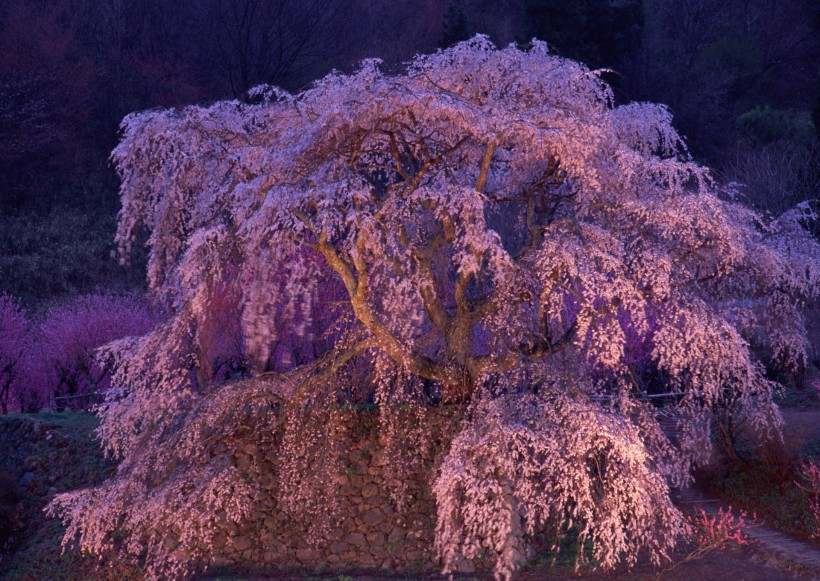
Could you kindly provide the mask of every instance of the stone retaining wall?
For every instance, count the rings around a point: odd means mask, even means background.
[[[406,508],[398,512],[391,498],[385,475],[391,468],[374,425],[379,420],[376,412],[353,412],[345,418],[348,441],[343,444],[347,466],[343,474],[337,475],[340,518],[327,534],[311,543],[307,542],[305,529],[281,514],[276,507],[273,455],[251,444],[236,455],[237,466],[261,466],[261,489],[251,519],[239,525],[229,524],[223,535],[218,535],[213,547],[215,556],[210,566],[219,568],[250,567],[259,569],[303,567],[314,569],[381,568],[396,571],[424,571],[438,569],[432,549],[436,515],[436,505],[429,488],[437,458],[420,457],[422,469],[413,473],[408,484]],[[427,414],[427,433],[445,438],[457,422],[457,411],[438,410]],[[407,449],[406,454],[418,454],[417,450]],[[370,425],[369,429],[362,429],[362,422]],[[433,446],[437,449],[441,455],[442,446]]]

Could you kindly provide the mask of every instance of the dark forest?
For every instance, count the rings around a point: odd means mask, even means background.
[[[34,302],[94,289],[98,285],[134,285],[142,276],[115,268],[107,259],[117,206],[117,182],[107,156],[118,141],[118,126],[124,115],[135,110],[247,98],[247,89],[269,83],[291,91],[302,90],[334,68],[349,73],[362,58],[380,57],[388,70],[398,70],[414,55],[447,46],[482,32],[498,46],[541,39],[557,54],[582,61],[590,67],[611,69],[604,77],[615,89],[618,100],[666,103],[696,159],[713,166],[721,178],[747,184],[751,204],[778,212],[814,195],[818,178],[817,126],[820,113],[820,8],[809,0],[620,0],[588,0],[570,3],[554,0],[425,0],[407,4],[384,0],[339,0],[334,2],[283,0],[216,0],[168,2],[145,0],[2,1],[0,9],[0,289]],[[42,279],[52,260],[33,247],[42,244],[52,256],[61,251],[65,274]]]

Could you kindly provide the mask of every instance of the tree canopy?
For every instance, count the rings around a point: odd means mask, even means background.
[[[416,57],[403,74],[387,76],[372,59],[351,75],[332,73],[299,95],[264,85],[252,91],[253,103],[228,102],[131,114],[123,121],[123,139],[112,155],[122,180],[118,242],[125,257],[142,227],[150,230],[149,286],[170,317],[145,337],[120,340],[106,349],[117,368],[99,429],[108,450],[122,459],[118,474],[99,488],[61,495],[56,502],[85,551],[104,552],[116,546],[148,561],[154,572],[187,570],[192,564],[166,548],[168,534],[181,543],[210,535],[217,512],[241,520],[254,478],[202,451],[216,431],[226,439],[237,427],[237,409],[260,402],[259,429],[346,403],[373,401],[385,410],[397,402],[466,406],[469,410],[431,485],[438,501],[437,547],[445,571],[456,571],[463,559],[490,555],[498,577],[509,578],[521,564],[535,535],[580,526],[579,543],[591,542],[599,565],[633,564],[642,550],[660,562],[688,530],[669,498],[669,487],[687,481],[691,465],[708,457],[711,426],[728,416],[744,418],[761,436],[778,434],[779,418],[770,382],[749,347],[750,337],[762,329],[775,357],[792,367],[802,365],[806,345],[800,306],[819,292],[818,245],[801,227],[809,211],[804,205],[770,221],[738,203],[690,158],[665,106],[646,103],[618,105],[597,72],[549,53],[544,43],[499,49],[479,36],[434,54]],[[646,392],[674,393],[683,435],[675,447],[660,428]],[[294,506],[311,491],[283,481],[281,495]],[[299,456],[286,438],[280,453]],[[152,524],[174,522],[164,533]],[[114,543],[114,531],[130,540]]]

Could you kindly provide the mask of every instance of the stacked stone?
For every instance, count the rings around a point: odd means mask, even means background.
[[[391,499],[387,473],[389,468],[375,429],[362,434],[356,422],[361,422],[363,413],[352,411],[346,422],[351,441],[345,443],[347,468],[338,478],[339,520],[324,537],[308,544],[304,529],[277,511],[275,495],[276,471],[274,454],[252,443],[244,447],[235,456],[236,465],[244,470],[258,470],[253,479],[260,483],[257,501],[251,517],[241,524],[227,523],[224,533],[215,538],[211,567],[237,567],[259,569],[309,568],[315,570],[325,569],[378,568],[400,571],[434,570],[437,566],[432,549],[435,523],[435,502],[429,489],[431,473],[417,474],[415,481],[408,482],[406,506],[399,512]]]

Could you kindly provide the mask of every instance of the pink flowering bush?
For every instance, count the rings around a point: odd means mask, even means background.
[[[702,558],[715,550],[725,550],[733,546],[743,546],[749,543],[746,531],[751,526],[751,522],[746,513],[742,511],[736,515],[729,509],[720,508],[717,513],[709,514],[703,509],[692,515],[687,515],[687,521],[689,536],[695,547],[684,557],[662,571],[659,577],[688,562]]]
[[[70,302],[48,309],[34,331],[38,348],[32,353],[40,360],[42,379],[45,383],[44,390],[49,396],[48,404],[59,408],[84,408],[100,399],[94,394],[102,394],[110,387],[110,367],[96,357],[96,350],[111,341],[128,336],[141,336],[151,330],[157,322],[157,318],[145,303],[134,297],[118,297],[98,293],[80,297]]]
[[[748,541],[745,530],[749,526],[747,514],[741,511],[739,515],[732,514],[731,508],[727,510],[720,508],[716,514],[707,514],[702,508],[698,514],[687,517],[697,546],[694,556],[697,558],[717,549],[724,550],[732,545],[747,545]]]

